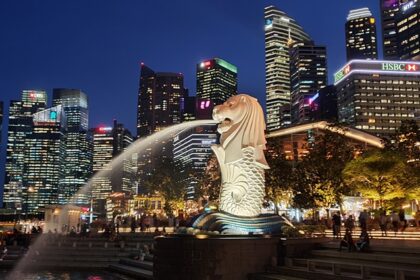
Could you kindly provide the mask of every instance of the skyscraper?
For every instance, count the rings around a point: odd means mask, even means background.
[[[345,25],[346,41],[346,46],[347,60],[349,61],[353,59],[378,59],[377,42],[376,27],[376,23],[375,19],[368,8],[359,8],[361,9],[350,10],[350,11],[347,17],[347,21]]]
[[[180,73],[155,72],[144,64],[141,64],[141,70],[138,96],[137,119],[137,137],[139,138],[147,136],[167,126],[181,122],[181,114],[180,105],[181,99],[184,95],[185,91],[184,84],[184,76]]]
[[[92,167],[93,171],[92,186],[92,197],[95,203],[94,209],[103,214],[105,210],[105,202],[106,198],[112,191],[112,173],[111,175],[112,168],[111,161],[113,157],[114,151],[113,132],[112,134],[113,127],[99,126],[90,130],[92,134],[93,142],[93,162]],[[105,171],[102,174],[101,171]]]
[[[80,195],[73,197],[81,187],[85,185],[92,173],[92,145],[90,137],[88,135],[88,99],[85,93],[77,89],[53,89],[53,106],[61,105],[66,116],[66,123],[67,129],[65,133],[65,148],[63,176],[60,180],[59,193],[59,200],[60,204],[67,204],[72,197],[72,203],[83,204],[89,203],[86,196]]]
[[[383,53],[384,59],[389,60],[394,60],[399,59],[398,50],[398,46],[397,31],[395,15],[398,13],[401,0],[380,0],[381,16],[382,33],[383,45]]]
[[[221,104],[229,98],[237,93],[237,67],[230,63],[220,58],[208,59],[197,64],[196,79],[197,77],[197,90],[196,94],[197,98],[209,100],[215,105]]]
[[[181,123],[182,118],[181,103],[186,91],[184,87],[184,76],[180,73],[155,72],[142,63],[138,95],[137,120],[137,138],[146,137],[171,125]],[[172,140],[165,142],[154,143],[142,151],[138,152],[137,180],[141,186],[144,176],[149,175],[154,170],[155,160],[161,157],[172,157]]]
[[[399,11],[395,14],[396,20],[397,33],[398,47],[398,55],[401,60],[413,60],[420,61],[420,0],[412,0],[400,5]]]
[[[5,208],[9,209],[22,210],[23,197],[27,197],[26,189],[23,189],[23,182],[25,151],[25,142],[28,136],[32,134],[33,130],[33,120],[32,115],[40,111],[45,109],[47,101],[47,95],[45,91],[41,90],[23,90],[22,93],[21,101],[11,101],[9,109],[9,120],[7,142],[6,167],[5,172],[5,180],[3,200]]]
[[[33,132],[27,136],[25,140],[24,153],[23,192],[23,212],[33,214],[40,212],[40,209],[46,205],[54,204],[58,204],[58,195],[59,183],[64,170],[65,131],[66,127],[65,115],[61,105],[60,105],[33,114]]]
[[[137,166],[137,156],[134,154],[127,154],[122,160],[122,164],[118,166],[113,166],[112,187],[112,192],[118,192],[137,193],[137,187],[135,179],[136,172]],[[112,131],[113,139],[113,158],[117,157],[127,149],[133,142],[133,137],[131,133],[122,123],[118,123],[115,119]]]
[[[326,47],[316,45],[312,42],[297,42],[289,45],[290,61],[290,72],[291,94],[291,120],[292,124],[295,124],[307,122],[311,120],[311,113],[310,100],[319,90],[327,85],[327,68]]]
[[[273,6],[269,6],[265,8],[265,62],[266,84],[266,103],[267,125],[267,130],[272,131],[290,124],[290,74],[289,51],[289,43],[294,42],[308,41],[312,39],[295,20],[282,11]]]

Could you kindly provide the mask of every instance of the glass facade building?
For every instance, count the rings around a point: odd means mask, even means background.
[[[400,126],[402,121],[407,120],[413,120],[420,110],[420,62],[406,61],[378,61],[352,60],[335,74],[335,84],[337,89],[338,107],[338,113],[339,121],[379,136],[385,136],[394,133]],[[420,125],[420,119],[416,120]]]
[[[396,19],[396,23],[398,43],[398,55],[401,60],[413,60],[420,61],[420,0],[412,0],[402,4],[401,4],[398,12],[395,17]]]
[[[266,94],[266,108],[267,130],[272,131],[288,125],[290,125],[290,106],[291,102],[290,81],[290,71],[289,44],[293,42],[311,41],[311,38],[295,20],[282,11],[273,6],[267,6],[264,11],[265,25],[265,60]]]
[[[237,67],[230,63],[219,58],[208,59],[197,64],[196,73],[197,89],[196,96],[200,99],[210,100],[214,106],[221,104],[229,98],[237,93]]]
[[[319,90],[327,85],[327,60],[326,47],[314,45],[314,42],[297,42],[290,45],[289,49],[290,57],[290,72],[291,94],[291,124],[297,124],[311,121],[311,98],[314,97]]]
[[[32,115],[46,108],[47,100],[47,93],[43,90],[22,90],[21,101],[10,101],[9,112],[9,121],[7,139],[7,145],[4,189],[3,198],[3,206],[8,209],[22,211],[23,200],[27,197],[26,189],[23,185],[24,164],[25,154],[25,141],[33,133],[33,120]]]
[[[60,179],[64,171],[65,137],[66,124],[65,115],[61,105],[60,105],[33,114],[33,132],[25,138],[24,160],[23,181],[23,210],[25,213],[34,214],[41,212],[44,206],[58,203],[58,196]]]
[[[61,105],[65,113],[66,117],[65,148],[63,177],[60,178],[59,199],[59,204],[66,204],[70,201],[74,204],[89,204],[88,198],[82,194],[75,196],[79,189],[85,185],[92,174],[92,141],[88,134],[88,99],[85,93],[77,89],[53,89],[53,106]]]
[[[346,25],[345,23],[346,42],[346,46],[347,60],[349,61],[353,59],[378,59],[377,40],[376,27],[376,23],[375,19],[368,8],[360,8],[362,9],[350,10],[348,15]]]

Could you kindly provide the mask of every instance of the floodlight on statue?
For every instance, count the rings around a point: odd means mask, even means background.
[[[230,98],[224,103],[215,107],[213,111],[213,119],[219,123],[218,130],[220,134],[220,144],[212,146],[220,166],[222,180],[219,201],[219,212],[206,213],[198,217],[194,223],[193,227],[211,231],[216,230],[223,233],[245,234],[252,233],[279,233],[283,219],[277,215],[260,215],[265,195],[265,169],[270,169],[263,154],[266,147],[264,114],[262,108],[256,99],[248,95],[240,94]]]

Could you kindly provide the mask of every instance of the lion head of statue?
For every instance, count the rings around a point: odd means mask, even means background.
[[[221,105],[216,106],[213,110],[213,119],[219,122],[218,131],[221,135],[220,140],[221,147],[225,150],[225,163],[231,163],[239,160],[243,157],[242,148],[251,147],[255,149],[254,153],[256,162],[260,164],[264,168],[269,168],[263,152],[266,148],[266,143],[264,131],[265,129],[265,124],[263,111],[257,99],[245,94],[240,94],[231,97]]]

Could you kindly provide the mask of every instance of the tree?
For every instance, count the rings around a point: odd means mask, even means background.
[[[268,148],[266,152],[266,156],[267,162],[270,167],[265,173],[265,179],[266,195],[269,200],[273,201],[275,208],[277,215],[279,211],[278,204],[283,201],[290,202],[291,187],[291,183],[293,176],[293,171],[292,162],[287,160],[285,156],[281,151],[282,151],[281,143],[276,139],[268,139]]]
[[[157,163],[153,173],[147,177],[144,183],[146,190],[150,193],[158,193],[164,197],[165,201],[164,209],[167,215],[171,215],[174,210],[183,209],[184,199],[186,191],[186,181],[184,177],[179,175],[184,173],[184,169],[179,163],[175,162],[171,159],[164,158],[159,162]]]
[[[403,121],[400,127],[396,132],[386,144],[386,148],[397,152],[404,156],[408,163],[415,168],[420,168],[420,129],[415,120],[409,121]]]
[[[344,136],[331,131],[326,131],[322,134],[315,136],[313,141],[308,141],[308,147],[309,153],[297,164],[293,173],[294,177],[292,186],[294,194],[294,203],[297,207],[316,210],[314,209],[322,207],[327,208],[327,215],[329,215],[329,208],[337,203],[341,204],[343,195],[349,194],[349,190],[342,178],[342,172],[348,162],[352,160],[359,149],[349,145],[347,138]]]
[[[204,173],[197,176],[199,180],[199,187],[197,191],[199,197],[204,198],[204,203],[210,202],[215,202],[219,199],[221,184],[221,175],[219,165],[216,156],[212,155],[208,160],[206,169]]]
[[[346,183],[353,187],[364,197],[371,199],[375,202],[379,202],[379,207],[387,206],[386,203],[394,199],[405,198],[412,187],[407,182],[408,175],[409,170],[406,161],[398,153],[391,151],[375,150],[351,161],[343,171],[343,177]]]

